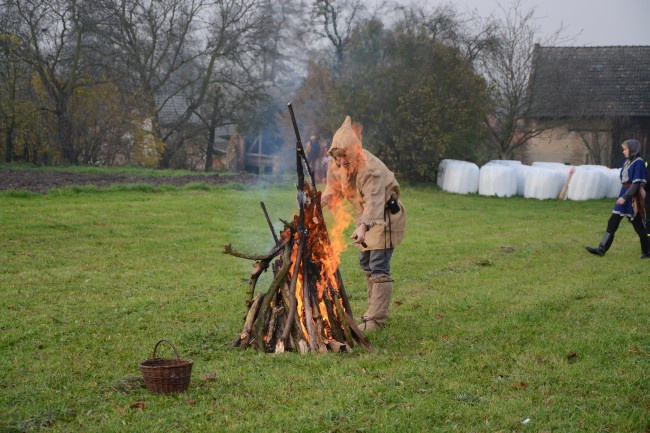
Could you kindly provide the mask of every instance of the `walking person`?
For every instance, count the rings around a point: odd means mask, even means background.
[[[647,181],[647,170],[644,160],[640,157],[641,143],[635,139],[628,139],[622,143],[623,154],[626,158],[620,172],[620,177],[622,185],[620,192],[609,219],[606,230],[597,248],[585,247],[589,252],[598,256],[604,256],[611,246],[616,232],[623,217],[627,217],[632,224],[640,240],[642,253],[641,258],[646,259],[650,258],[649,240],[645,222],[646,215],[645,200],[645,185]]]
[[[350,237],[359,249],[359,263],[366,276],[368,299],[368,307],[359,326],[364,332],[384,327],[387,322],[393,290],[390,262],[394,250],[401,242],[405,234],[407,217],[405,209],[400,199],[400,187],[394,175],[381,160],[363,148],[360,135],[354,131],[351,119],[348,115],[334,136],[329,151],[331,158],[327,171],[326,186],[322,196],[322,206],[333,208],[344,199],[351,203],[356,214],[356,228]]]

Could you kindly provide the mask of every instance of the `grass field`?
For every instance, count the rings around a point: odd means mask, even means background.
[[[228,347],[243,325],[245,291],[253,262],[222,254],[225,243],[245,252],[266,253],[273,241],[258,202],[264,201],[274,222],[296,214],[294,186],[262,184],[256,187],[118,188],[102,191],[92,188],[70,188],[43,195],[13,192],[0,195],[0,432],[231,432],[647,432],[650,428],[649,368],[650,364],[649,312],[650,262],[639,260],[640,248],[631,225],[623,223],[611,250],[603,259],[589,255],[583,246],[598,244],[613,202],[609,200],[579,202],[455,195],[424,187],[404,187],[404,200],[410,217],[407,238],[393,256],[394,302],[388,328],[369,335],[376,351],[325,355],[265,354]],[[195,361],[189,392],[164,397],[143,390],[137,363],[150,357],[154,345],[162,337],[174,342],[183,357]],[[341,270],[355,315],[365,310],[365,287],[353,247],[342,256]],[[162,346],[160,356],[174,356]]]

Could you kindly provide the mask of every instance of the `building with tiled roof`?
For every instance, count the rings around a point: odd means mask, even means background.
[[[541,125],[547,125],[549,129],[531,140],[521,151],[519,157],[530,162],[538,161],[561,162],[572,164],[598,164],[620,166],[622,156],[618,145],[627,138],[636,138],[642,141],[644,155],[650,154],[650,46],[570,47],[543,47],[536,45],[534,51],[529,86],[526,120]]]

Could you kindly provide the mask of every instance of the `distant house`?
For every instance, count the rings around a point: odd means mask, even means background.
[[[248,146],[244,139],[238,132],[236,124],[226,124],[216,127],[213,133],[213,150],[212,169],[226,169],[232,171],[248,171],[258,173],[269,173],[273,171],[276,161],[272,155],[264,153],[265,149],[263,145],[262,135],[260,133]],[[173,161],[178,166],[191,169],[204,169],[206,161],[206,149],[209,132],[199,128],[205,128],[197,114],[191,113],[188,122],[183,126],[186,134],[183,138],[183,152],[176,152],[183,159],[179,162]],[[175,129],[182,116],[186,115],[189,105],[188,100],[183,95],[176,95],[166,99],[159,111],[158,117],[163,133]]]
[[[620,165],[622,158],[620,143],[629,137],[641,140],[643,154],[647,156],[650,152],[650,46],[574,47],[543,47],[535,45],[529,87],[526,121],[539,126],[543,125],[545,131],[517,151],[516,157],[528,163],[537,161],[576,164],[601,164],[615,167]]]
[[[174,95],[158,102],[158,103],[163,105],[159,108],[158,119],[162,128],[169,128],[174,126],[178,122],[180,118],[186,114],[189,104],[186,97],[182,95]],[[190,116],[188,123],[193,124],[199,124],[200,120],[196,114],[192,113]]]

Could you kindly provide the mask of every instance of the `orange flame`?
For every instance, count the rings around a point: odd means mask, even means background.
[[[334,319],[329,316],[333,313],[340,321],[346,319],[338,318],[339,314],[335,302],[339,303],[340,307],[344,308],[342,301],[338,270],[340,262],[340,255],[347,247],[344,232],[349,226],[353,218],[348,209],[340,203],[336,203],[332,208],[332,212],[334,224],[332,229],[328,232],[321,208],[313,203],[306,203],[305,208],[305,226],[307,235],[306,246],[306,260],[314,265],[310,270],[318,269],[319,274],[315,280],[317,312],[312,310],[312,316],[320,315],[323,322],[323,331],[327,339],[333,339],[332,331]],[[307,263],[302,262],[300,268],[296,270],[298,243],[301,234],[296,233],[292,257],[291,276],[295,271],[299,273],[294,295],[297,300],[297,311],[299,316],[303,338],[309,343],[304,299],[305,291],[303,279]],[[321,200],[317,191],[314,196],[308,195],[315,200]]]

